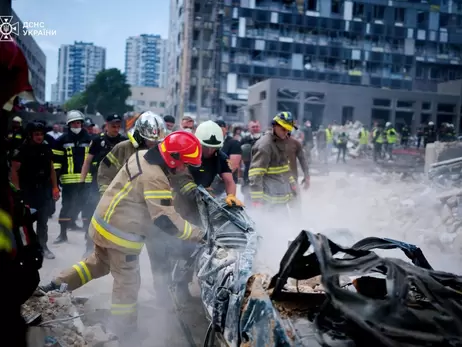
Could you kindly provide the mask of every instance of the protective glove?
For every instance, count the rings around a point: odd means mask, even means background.
[[[60,189],[58,187],[54,187],[52,193],[53,197],[54,202],[55,201],[59,200],[60,196]]]
[[[237,231],[235,232],[229,232],[217,234],[215,237],[215,244],[223,248],[228,249],[241,249],[246,247],[247,243],[247,238],[246,234],[242,231]]]
[[[242,202],[238,199],[236,198],[234,194],[228,194],[225,200],[228,206],[237,206],[241,207],[244,206]]]

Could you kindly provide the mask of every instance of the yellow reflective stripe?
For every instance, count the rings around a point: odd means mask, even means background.
[[[144,194],[144,198],[147,199],[173,199],[173,196],[171,191],[167,190],[152,190],[150,191],[145,191]]]
[[[179,239],[184,240],[186,240],[190,238],[192,234],[192,227],[190,223],[186,221],[185,222],[183,232],[179,237]]]
[[[269,171],[266,173],[271,174],[279,174],[284,173],[289,171],[289,165],[283,165],[285,166],[273,167],[269,167],[267,170]]]
[[[67,147],[69,148],[66,148],[67,162],[68,168],[68,174],[72,174],[74,173],[73,156],[73,152],[71,147]]]
[[[291,193],[281,196],[270,196],[266,194],[263,195],[263,200],[273,203],[285,203],[291,200],[293,196]]]
[[[86,147],[85,148],[84,160],[86,160],[89,152],[89,147],[88,146]]]
[[[99,189],[100,194],[101,193],[104,193],[108,187],[108,185],[101,185]]]
[[[53,163],[53,166],[55,170],[57,169],[61,169],[62,168],[62,164],[58,163]]]
[[[112,304],[111,307],[111,314],[115,315],[119,315],[132,314],[136,312],[137,308],[137,304],[135,303],[133,304]]]
[[[120,170],[121,166],[121,165],[118,159],[110,151],[106,156],[109,161],[115,166],[117,170]]]
[[[187,182],[182,188],[181,186],[180,192],[181,194],[185,194],[197,188],[197,185],[193,182]]]
[[[114,197],[111,202],[105,214],[104,219],[105,222],[109,222],[112,215],[113,214],[116,207],[120,202],[132,189],[133,188],[130,181],[124,185],[124,186]]]
[[[290,176],[289,179],[290,184],[291,183],[295,183],[295,180],[293,176]]]
[[[80,174],[64,174],[60,176],[61,183],[66,184],[75,183],[79,183],[80,181]],[[86,176],[85,181],[87,183],[91,183],[92,181],[92,176],[91,174],[87,174],[87,178]]]
[[[52,149],[52,153],[55,155],[58,155],[63,156],[65,154],[64,151]]]
[[[77,264],[73,265],[74,270],[75,269],[79,276],[81,280],[82,285],[86,284],[87,283],[92,280],[92,277],[90,272],[86,264],[82,261],[81,261]]]
[[[92,218],[91,223],[98,233],[109,241],[121,247],[123,247],[129,249],[141,250],[143,248],[144,244],[145,243],[127,240],[113,234],[106,230],[97,222],[95,218]]]
[[[11,216],[3,210],[0,209],[0,250],[10,252],[14,249],[14,236],[11,230],[13,225]]]
[[[263,194],[264,195],[263,191],[251,191],[250,194],[251,198],[257,199],[262,198],[263,198]]]
[[[263,168],[253,168],[249,170],[249,177],[254,176],[262,175],[266,174],[268,170]]]
[[[0,210],[0,225],[4,226],[7,230],[11,230],[13,226],[13,222],[11,216],[5,211],[1,209]]]

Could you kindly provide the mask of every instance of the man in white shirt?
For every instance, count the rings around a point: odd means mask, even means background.
[[[60,128],[59,124],[54,124],[53,126],[53,130],[48,132],[47,134],[53,138],[55,140],[59,138],[62,134],[63,133],[59,131],[60,129]]]

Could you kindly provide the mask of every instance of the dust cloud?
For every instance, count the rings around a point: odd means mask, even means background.
[[[444,245],[440,240],[446,231],[442,229],[442,223],[439,211],[441,204],[436,197],[436,193],[426,182],[409,179],[402,180],[399,175],[385,174],[368,175],[357,173],[331,172],[329,176],[312,177],[310,190],[302,192],[302,211],[284,209],[267,215],[258,211],[251,212],[261,237],[254,270],[272,275],[278,272],[280,262],[287,249],[289,240],[295,238],[303,229],[325,234],[335,242],[345,246],[350,246],[355,242],[363,238],[372,236],[392,238],[414,244],[420,247],[434,269],[460,274],[461,257],[457,251],[457,245]],[[407,259],[400,250],[377,251],[382,256]]]

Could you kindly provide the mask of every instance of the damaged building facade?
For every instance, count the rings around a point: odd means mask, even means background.
[[[180,76],[172,78],[170,111],[178,117],[189,111],[206,118],[210,115],[220,116],[229,121],[239,120],[239,109],[247,103],[249,86],[269,78],[293,79],[401,90],[437,91],[437,83],[462,77],[462,35],[457,30],[462,24],[462,0],[420,0],[406,1],[370,0],[357,1],[329,0],[218,0],[172,0],[176,11],[172,12],[171,22],[177,29],[172,37],[176,46],[170,61],[176,65]]]
[[[461,80],[442,83],[437,86],[439,92],[406,91],[365,87],[361,86],[335,85],[327,83],[274,79],[269,79],[250,87],[248,105],[250,117],[259,120],[263,124],[267,125],[278,111],[291,111],[300,124],[309,119],[315,126],[333,124],[344,124],[349,121],[359,121],[367,126],[371,126],[373,121],[391,122],[399,127],[403,124],[409,125],[414,133],[419,125],[431,121],[438,125],[444,122],[453,123],[457,129],[462,129],[461,118],[461,98],[462,84]]]

